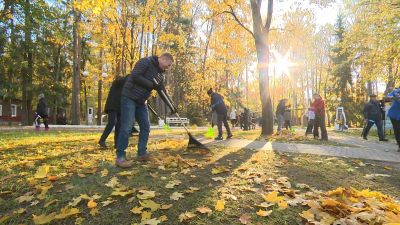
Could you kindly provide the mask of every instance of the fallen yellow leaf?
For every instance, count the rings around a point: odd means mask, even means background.
[[[94,216],[100,211],[96,208],[92,208],[90,212],[91,215]]]
[[[218,200],[216,206],[215,205],[215,210],[220,211],[222,211],[224,208],[225,201],[223,200]]]
[[[272,210],[266,211],[264,211],[260,209],[256,214],[260,216],[261,216],[265,217],[270,215],[272,212]]]
[[[94,208],[97,207],[98,203],[97,203],[92,200],[91,199],[88,203],[88,207],[90,208]]]
[[[210,208],[203,206],[195,209],[197,210],[197,211],[203,214],[206,213],[212,213],[212,210]]]
[[[278,198],[277,193],[278,192],[274,191],[268,194],[268,195],[264,197],[264,200],[268,202],[273,202],[278,203],[282,201],[284,197],[282,196],[283,197],[279,197]]]
[[[33,214],[32,213],[33,217],[33,222],[36,224],[45,224],[50,222],[55,219],[56,213],[57,212],[54,212],[48,215],[43,214],[39,216],[37,216]]]

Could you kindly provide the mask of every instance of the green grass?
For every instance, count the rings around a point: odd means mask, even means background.
[[[50,224],[74,224],[77,217],[84,218],[83,224],[132,224],[141,222],[140,216],[129,211],[140,204],[137,196],[138,192],[125,196],[111,196],[113,189],[104,185],[114,176],[118,178],[119,183],[129,190],[144,186],[158,195],[152,200],[160,204],[174,204],[171,209],[152,212],[151,218],[158,218],[164,215],[169,219],[161,224],[179,224],[178,215],[187,212],[195,213],[196,217],[186,220],[185,224],[241,224],[239,218],[245,213],[252,218],[253,223],[270,224],[304,224],[307,222],[299,217],[299,213],[308,208],[303,206],[291,207],[280,211],[276,205],[272,207],[273,213],[268,217],[260,217],[255,213],[260,209],[255,205],[263,202],[261,195],[267,192],[266,188],[281,177],[288,177],[294,189],[296,183],[305,183],[322,191],[326,191],[340,187],[377,190],[395,196],[400,196],[400,180],[399,171],[386,169],[381,165],[368,165],[361,167],[353,160],[294,154],[282,154],[271,151],[259,151],[252,149],[241,149],[233,147],[210,146],[211,152],[207,154],[198,150],[186,151],[186,140],[158,137],[156,132],[150,137],[149,152],[162,161],[168,154],[175,157],[179,154],[182,160],[191,164],[179,163],[177,167],[165,163],[165,170],[159,169],[157,162],[148,164],[136,162],[133,168],[123,169],[114,166],[114,150],[103,150],[96,148],[100,134],[87,132],[44,132],[10,131],[1,133],[0,150],[1,154],[0,167],[1,186],[0,191],[0,220],[7,215],[11,216],[4,224],[33,224],[32,215],[49,214],[56,211],[58,215],[61,209],[83,194],[91,196],[97,194],[102,196],[97,200],[99,213],[92,217],[87,205],[88,201],[84,199],[76,207],[81,211],[76,217],[70,216],[60,220],[53,220]],[[40,179],[32,178],[41,165],[51,166],[48,175],[60,177],[57,181],[50,181],[46,178]],[[215,210],[216,201],[224,198],[224,193],[236,196],[237,200],[225,199],[225,209],[220,212]],[[136,153],[137,137],[132,137],[127,152],[129,158],[134,158]],[[28,192],[33,192],[34,198],[28,202],[19,203],[16,199]],[[53,185],[46,194],[44,199],[38,199],[40,193],[39,186]],[[363,176],[372,173],[392,175],[390,178],[379,177],[369,180]],[[213,212],[210,214],[200,214],[195,208],[207,205]],[[177,201],[170,199],[171,194],[176,191],[184,194],[185,198]],[[180,180],[181,184],[172,189],[164,187],[171,180]],[[230,171],[214,174],[210,173],[216,166],[223,166]],[[130,177],[118,175],[119,172],[137,170],[138,172]],[[254,182],[254,177],[266,177],[265,183],[258,184]],[[115,202],[103,207],[101,203],[111,197]],[[183,193],[191,187],[201,188],[193,193]],[[23,214],[13,214],[21,208],[27,209]],[[44,205],[54,199],[59,200],[45,208]],[[102,178],[101,173],[105,168],[109,173]],[[224,181],[213,181],[214,177],[222,177]],[[112,146],[112,135],[108,140],[107,145]],[[39,201],[37,205],[31,207],[31,201]],[[132,197],[136,197],[130,203],[126,202]],[[247,166],[247,171],[238,170]],[[77,174],[86,174],[84,179]],[[185,169],[189,169],[187,174],[182,173]],[[175,135],[183,132],[174,131]],[[65,188],[72,185],[72,189]]]

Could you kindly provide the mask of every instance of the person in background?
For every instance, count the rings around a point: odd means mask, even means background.
[[[244,108],[243,119],[243,123],[244,129],[246,132],[249,128],[249,110],[246,108]]]
[[[229,139],[233,136],[230,130],[229,125],[227,119],[227,108],[224,101],[223,97],[218,93],[213,92],[212,88],[210,88],[207,92],[207,93],[211,98],[211,103],[210,107],[211,107],[213,112],[216,111],[217,113],[217,119],[218,133],[219,131],[218,137],[213,140],[223,140],[222,133],[222,124],[224,124],[226,131],[227,129],[228,136],[227,134],[227,139]]]
[[[312,134],[314,121],[315,117],[315,113],[308,108],[306,114],[307,120],[308,118],[308,123],[305,135],[306,137],[308,134]]]
[[[387,115],[390,119],[392,123],[395,137],[398,147],[397,151],[400,152],[400,99],[398,100],[393,100],[393,101]],[[387,97],[390,98],[396,97],[400,97],[400,85],[398,88],[393,90]]]
[[[117,145],[121,123],[121,118],[120,120],[121,112],[121,96],[122,90],[127,79],[129,75],[122,77],[117,77],[112,83],[106,102],[105,107],[105,111],[108,115],[108,122],[98,143],[101,148],[107,148],[105,142],[114,127],[115,127],[114,136],[114,147],[118,146]]]
[[[283,116],[285,109],[286,105],[285,105],[288,100],[287,99],[283,99],[279,101],[276,111],[276,116],[278,120],[278,127],[277,132],[280,132],[283,124],[284,118],[283,120]],[[289,105],[288,105],[289,107],[291,106]]]
[[[234,109],[233,108],[230,114],[230,118],[232,126],[232,128],[234,128],[236,123],[236,113]]]
[[[379,101],[377,101],[376,96],[377,95],[373,94],[371,95],[370,96],[370,101],[366,103],[364,107],[363,112],[364,119],[366,123],[366,126],[363,133],[363,139],[367,141],[367,136],[371,127],[375,124],[376,124],[378,132],[379,140],[382,141],[388,141],[388,139],[386,139],[385,140],[383,131],[382,112],[381,107],[379,103]]]
[[[316,93],[313,94],[314,101],[311,106],[313,106],[309,109],[315,113],[314,127],[313,135],[314,133],[314,139],[318,139],[319,137],[319,131],[318,129],[320,126],[321,130],[321,136],[322,140],[327,141],[328,141],[328,137],[326,128],[325,123],[325,110],[324,101],[320,95]]]
[[[285,109],[283,117],[285,124],[286,129],[287,131],[290,127],[291,130],[291,111],[289,107],[285,107]]]
[[[45,131],[49,131],[48,120],[47,102],[45,98],[44,99],[44,94],[39,94],[38,97],[39,103],[38,101],[36,112],[37,115],[35,119],[35,129],[36,131],[40,131],[40,123],[43,122],[45,126]]]
[[[239,117],[240,122],[239,120],[240,123],[240,129],[244,129],[244,113],[245,112],[241,111]]]

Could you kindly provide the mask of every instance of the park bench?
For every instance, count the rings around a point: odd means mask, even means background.
[[[178,124],[182,123],[180,121],[177,117],[167,117],[166,120],[167,125],[169,126],[171,124]],[[188,125],[189,125],[189,119],[185,118],[181,118],[182,122]]]

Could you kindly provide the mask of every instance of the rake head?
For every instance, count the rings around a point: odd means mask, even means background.
[[[188,148],[197,148],[206,150],[210,151],[210,149],[201,143],[192,136],[191,133],[188,133],[189,137]]]

